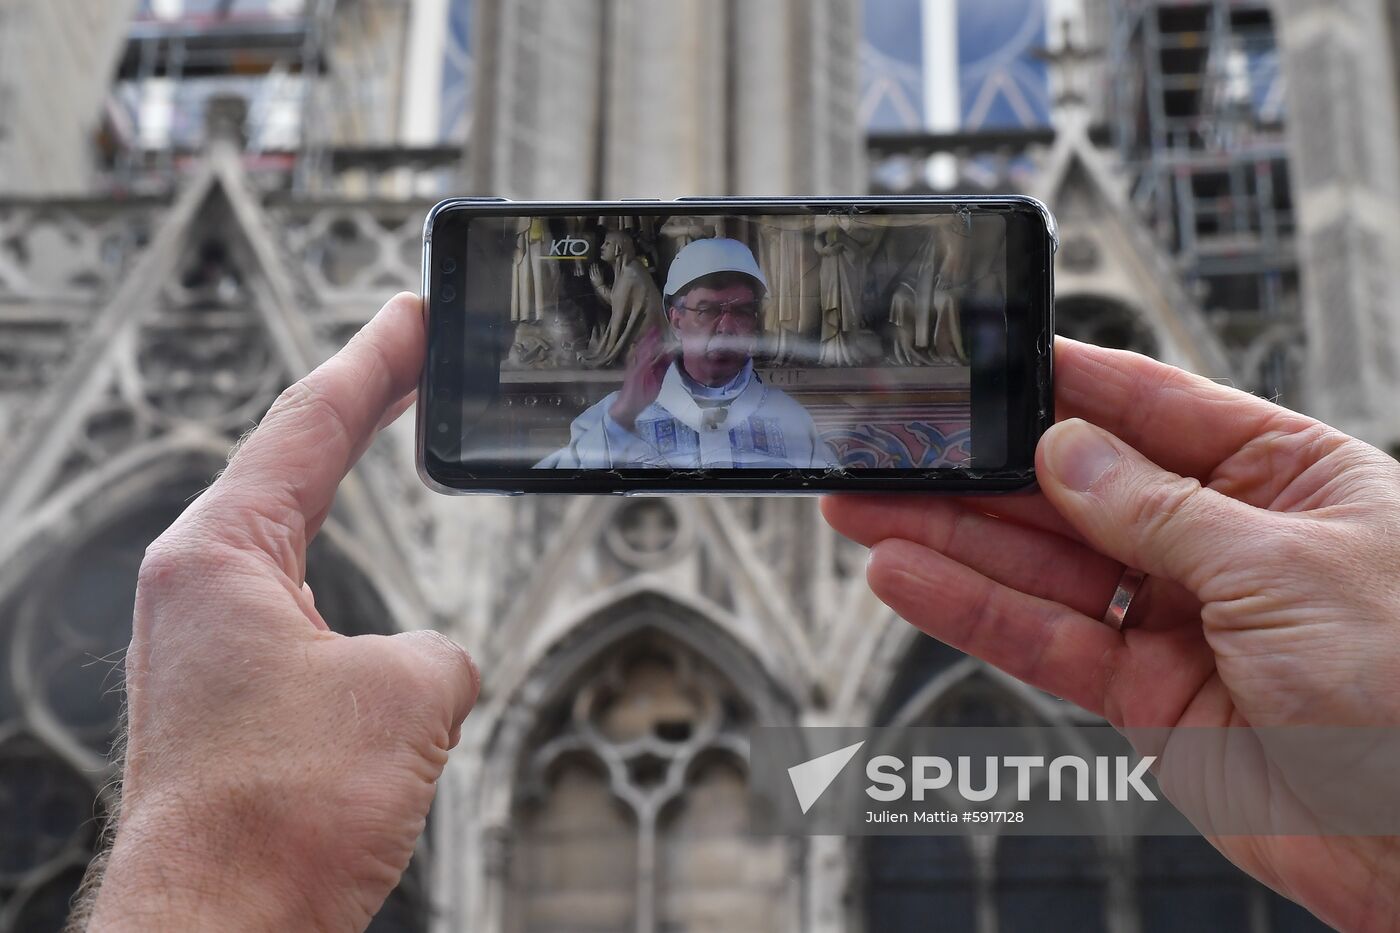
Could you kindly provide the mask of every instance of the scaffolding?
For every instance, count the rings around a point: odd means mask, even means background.
[[[400,146],[398,121],[405,37],[411,4],[405,0],[144,0],[131,26],[107,112],[106,131],[111,186],[119,190],[156,191],[169,189],[183,163],[203,148],[207,105],[214,96],[236,95],[246,103],[247,168],[264,185],[313,195],[346,191],[362,196],[401,197],[424,189],[436,192],[456,182],[463,161],[461,144]]]
[[[120,187],[138,188],[171,183],[179,160],[203,146],[205,113],[212,98],[229,94],[243,99],[249,111],[245,127],[249,157],[265,167],[297,179],[317,166],[328,136],[314,95],[327,68],[326,39],[337,0],[303,0],[299,3],[242,2],[238,0],[207,0],[175,6],[176,13],[161,12],[157,3],[145,2],[131,26],[107,112],[114,179]]]
[[[1132,175],[1132,198],[1163,244],[1178,258],[1181,273],[1230,344],[1242,347],[1278,322],[1297,316],[1298,267],[1279,56],[1269,2],[1260,0],[1119,0],[1114,4],[1111,39],[1111,72],[1115,79],[1113,135],[1123,162]]]

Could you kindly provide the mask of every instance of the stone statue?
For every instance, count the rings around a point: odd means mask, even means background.
[[[821,259],[813,247],[810,218],[798,216],[764,217],[758,228],[758,258],[770,285],[764,304],[763,332],[766,352],[774,365],[815,365],[818,357],[817,347],[821,324],[819,277]]]
[[[545,259],[546,242],[551,233],[544,218],[521,217],[517,229],[514,257],[511,308],[511,320],[517,323],[536,322],[541,319],[545,310],[553,306],[558,299],[559,271],[556,264]]]
[[[968,264],[973,248],[972,240],[962,229],[962,220],[956,219],[937,227],[921,238],[921,251],[904,276],[895,285],[891,300],[889,321],[892,326],[892,351],[895,361],[904,365],[966,364],[967,360],[960,319],[959,297],[968,285]]]
[[[552,358],[553,348],[544,320],[547,311],[557,306],[560,283],[558,265],[543,258],[550,232],[547,222],[541,218],[522,217],[517,228],[512,270],[510,316],[515,328],[508,360],[510,366],[531,368],[547,365]]]
[[[618,230],[630,236],[635,253],[647,268],[653,271],[661,267],[664,240],[661,219],[650,215],[629,215],[620,217],[600,218],[597,226],[607,230]]]
[[[879,237],[880,229],[853,223],[849,217],[834,217],[818,220],[815,248],[821,259],[819,278],[821,317],[819,361],[824,365],[844,366],[856,365],[869,360],[872,350],[879,351],[862,320],[863,298],[869,256]]]
[[[714,217],[678,215],[667,218],[657,231],[657,257],[663,264],[659,267],[664,270],[679,252],[693,240],[725,236],[723,218]]]
[[[961,333],[958,308],[951,291],[937,290],[930,296],[905,280],[896,285],[891,301],[890,322],[894,325],[892,353],[894,360],[902,365],[915,366],[966,362]]]
[[[672,254],[678,252],[695,239],[712,238],[721,235],[718,218],[698,216],[673,216],[666,219],[659,232],[672,245]]]
[[[629,233],[613,230],[606,235],[599,254],[601,260],[611,265],[613,273],[612,284],[607,284],[602,267],[595,264],[590,271],[590,277],[596,294],[610,310],[608,322],[601,332],[588,362],[597,366],[608,366],[622,356],[648,319],[660,328],[664,326],[661,293],[645,263],[638,257],[635,245]]]

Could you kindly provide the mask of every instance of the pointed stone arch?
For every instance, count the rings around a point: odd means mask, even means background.
[[[594,610],[534,660],[525,677],[507,684],[491,703],[481,737],[483,767],[476,775],[475,835],[459,858],[484,868],[479,894],[462,905],[463,917],[492,929],[536,929],[512,902],[512,886],[521,883],[511,860],[569,858],[567,847],[551,855],[531,833],[532,819],[602,819],[588,830],[612,839],[625,873],[597,880],[612,923],[625,913],[630,927],[652,929],[644,919],[693,909],[671,898],[656,872],[696,870],[668,840],[678,826],[698,832],[722,824],[728,828],[707,843],[750,853],[757,871],[775,887],[747,900],[745,911],[780,900],[778,908],[796,918],[802,885],[789,879],[796,852],[764,843],[745,848],[746,807],[737,806],[747,779],[748,729],[754,725],[791,725],[797,721],[799,705],[758,656],[727,627],[698,608],[656,591],[641,591]],[[535,924],[559,905],[544,889],[535,893]],[[718,807],[697,824],[696,807]],[[561,810],[561,799],[584,809]]]
[[[851,874],[860,916],[854,928],[885,931],[922,930],[922,918],[937,910],[955,926],[1022,928],[1040,903],[1049,916],[1072,918],[1076,930],[1117,929],[1108,916],[1128,883],[1125,872],[1111,878],[1108,868],[1126,850],[1121,840],[1086,837],[1026,841],[1013,835],[979,835],[966,838],[942,836],[879,836],[866,839],[851,852]],[[1068,726],[1098,720],[906,625],[888,633],[874,656],[882,661],[869,676],[886,692],[866,702],[874,724],[901,729],[928,727],[1052,726],[1061,730],[1070,748],[1082,746]]]
[[[88,575],[103,574],[103,584],[135,591],[136,573],[147,544],[157,536],[196,498],[224,461],[217,449],[176,443],[151,445],[67,492],[70,499],[34,515],[0,554],[0,609],[7,613],[0,621],[30,623],[36,594],[80,586]],[[404,598],[396,594],[352,535],[332,517],[312,542],[308,562],[308,582],[327,581],[317,599],[331,627],[349,634],[390,634],[411,627],[412,618],[403,616]],[[85,755],[74,741],[53,742],[74,767],[92,770],[103,767],[103,757],[96,749]],[[129,551],[121,574],[103,566],[87,553],[95,541]],[[108,620],[122,629],[117,650],[130,638],[130,600]],[[12,644],[0,656],[22,666],[27,655]],[[0,627],[0,639],[11,640],[26,633]],[[85,606],[105,606],[104,600],[74,596]],[[40,712],[40,725],[62,728],[57,722]]]
[[[498,681],[510,690],[542,659],[543,653],[601,614],[650,593],[661,595],[697,618],[708,620],[762,661],[793,697],[810,691],[817,669],[813,646],[784,585],[755,552],[752,537],[724,502],[701,499],[631,499],[592,497],[576,501],[557,517],[549,534],[538,541],[538,559],[518,583],[518,595],[509,604],[498,627],[488,636],[486,654],[502,659]],[[674,540],[652,556],[625,554],[628,549],[617,537],[618,525],[640,510],[663,510],[674,514]],[[530,503],[528,508],[546,508],[542,503]]]
[[[61,555],[127,515],[145,508],[153,501],[171,500],[180,506],[169,510],[170,521],[189,504],[226,465],[227,450],[219,437],[183,436],[166,438],[139,445],[77,479],[70,487],[60,490],[40,508],[25,515],[0,547],[0,605],[32,579],[38,568],[67,562]],[[387,634],[417,626],[418,618],[410,599],[403,594],[335,510],[312,543],[316,566],[334,566],[351,578],[359,598],[351,600],[383,608],[372,612],[384,621],[364,630]],[[327,619],[336,628],[333,612]]]
[[[0,637],[8,650],[15,624],[7,612],[47,571],[76,574],[71,558],[125,515],[145,514],[163,492],[175,499],[126,543],[124,564],[109,583],[132,593],[143,547],[223,468],[232,444],[258,421],[281,389],[328,356],[365,314],[340,310],[325,315],[291,263],[267,212],[278,208],[246,176],[240,152],[219,140],[193,165],[170,201],[149,199],[117,211],[102,204],[98,223],[83,224],[96,209],[86,202],[60,211],[52,222],[21,207],[0,217],[7,234],[39,216],[37,238],[94,228],[78,245],[120,239],[121,261],[97,265],[91,249],[49,248],[43,282],[28,282],[0,258],[0,286],[41,312],[54,294],[73,307],[43,335],[58,347],[40,363],[32,362],[0,418],[12,439],[0,451],[0,524]],[[330,626],[350,634],[391,632],[428,625],[431,611],[406,553],[413,545],[412,498],[387,463],[388,447],[379,443],[347,478],[308,558],[308,579]],[[99,789],[115,774],[104,758],[110,748],[72,736],[50,705],[30,702],[28,718],[6,734],[40,748],[59,773],[78,773],[89,786],[84,816],[91,824]],[[68,655],[57,669],[69,679],[95,673],[103,697],[103,745],[116,712],[120,670]],[[53,882],[30,873],[13,884],[0,878],[0,931],[35,898],[49,899]],[[420,878],[427,873],[421,856],[393,902],[423,916]],[[110,641],[99,652],[117,657],[130,636],[130,606],[124,619],[105,619]],[[45,634],[36,608],[28,607],[27,632]],[[0,650],[5,668],[24,652]],[[0,721],[12,720],[11,705],[0,700]]]
[[[127,450],[58,490],[40,506],[23,514],[11,527],[0,547],[0,602],[22,581],[30,576],[37,564],[52,558],[53,552],[99,527],[161,490],[181,486],[191,498],[224,466],[227,448],[210,438],[190,437],[152,441]]]
[[[109,472],[153,443],[226,450],[260,418],[280,390],[322,361],[335,347],[317,332],[298,279],[285,262],[259,195],[245,173],[239,152],[222,141],[213,145],[160,220],[123,280],[84,329],[65,365],[22,424],[14,443],[0,454],[0,468],[13,479],[0,489],[0,523],[10,528],[73,498],[67,491]],[[374,454],[357,465],[341,485],[334,514],[374,555],[374,571],[400,599],[398,609],[415,628],[427,623],[428,603],[410,566],[406,521],[393,510],[397,482]]]
[[[16,541],[10,557],[0,562],[0,768],[0,826],[13,827],[18,836],[0,840],[8,854],[0,885],[0,930],[20,929],[61,923],[111,810],[110,782],[118,775],[112,757],[121,711],[121,661],[129,638],[136,574],[145,545],[179,513],[186,490],[172,482],[144,483],[129,474],[130,484],[119,483],[121,496],[89,498],[77,512],[54,513],[56,520],[38,524]],[[46,813],[43,821],[23,817],[26,811]],[[46,825],[62,828],[59,840]]]
[[[1232,379],[1235,374],[1231,358],[1194,298],[1185,287],[1172,260],[1133,211],[1124,184],[1092,141],[1086,115],[1067,116],[1046,159],[1034,193],[1054,208],[1061,226],[1061,247],[1057,270],[1057,296],[1108,295],[1138,311],[1142,326],[1153,334],[1162,360],[1214,378]]]
[[[1130,350],[1156,358],[1162,354],[1159,332],[1154,329],[1134,301],[1125,296],[1083,292],[1057,295],[1056,308],[1056,332],[1080,341],[1102,346]]]
[[[653,631],[673,639],[717,667],[752,700],[755,713],[766,726],[794,723],[799,702],[790,690],[793,685],[779,682],[752,647],[702,606],[680,601],[674,595],[648,589],[631,592],[602,606],[588,608],[585,615],[560,638],[530,660],[526,676],[502,685],[503,696],[496,701],[507,705],[492,735],[493,759],[510,759],[525,739],[520,729],[532,722],[541,706],[567,688],[581,671],[615,645],[639,633]]]
[[[225,463],[223,445],[169,438],[140,446],[84,476],[26,519],[0,555],[0,821],[9,826],[21,813],[7,807],[48,807],[64,838],[18,824],[12,866],[0,869],[0,930],[9,922],[38,923],[36,910],[62,918],[110,810],[122,703],[122,662],[129,639],[137,575],[146,546],[175,519]],[[334,517],[324,525],[308,553],[307,580],[317,592],[318,607],[332,628],[345,634],[391,634],[407,627],[402,596],[396,596],[353,536]],[[394,896],[395,916],[426,916],[419,866]]]

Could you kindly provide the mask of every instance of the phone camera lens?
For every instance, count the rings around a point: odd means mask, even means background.
[[[457,295],[455,289],[450,285],[446,285],[441,289],[440,296],[442,302],[447,303],[454,301]]]
[[[451,258],[445,258],[441,264],[441,272],[448,275],[455,273],[457,266],[455,260]]]

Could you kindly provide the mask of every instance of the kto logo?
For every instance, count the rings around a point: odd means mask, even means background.
[[[588,256],[590,249],[590,244],[588,240],[576,237],[568,237],[551,241],[547,258],[558,259],[584,259]]]

